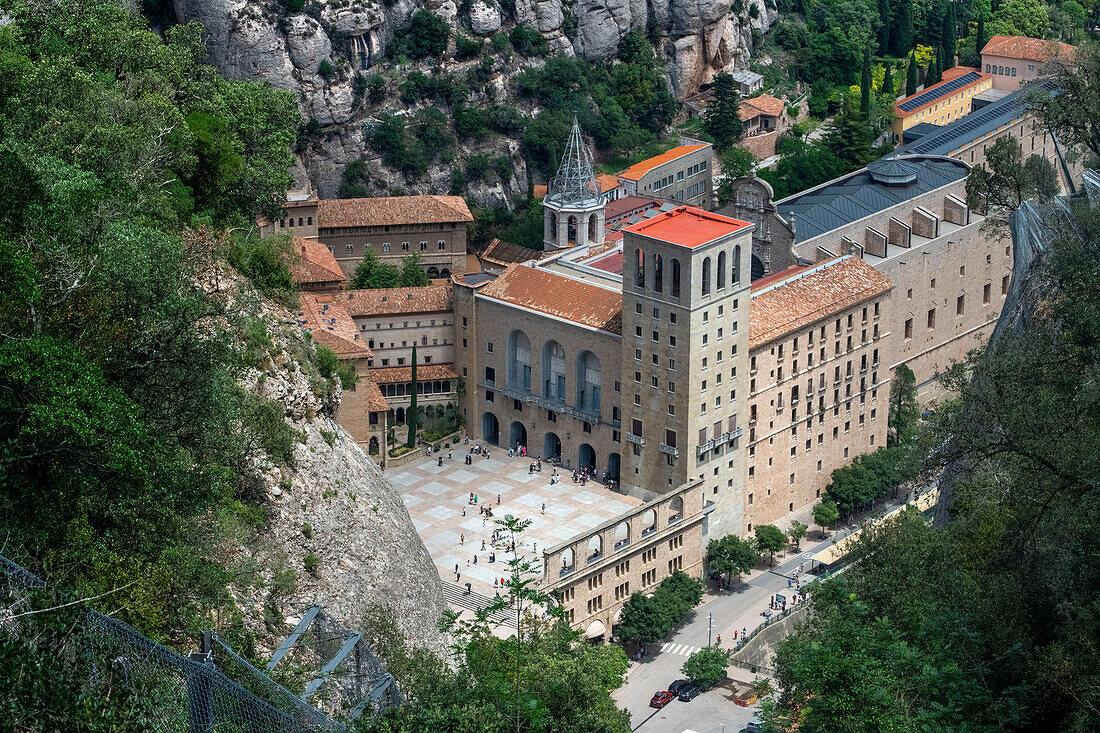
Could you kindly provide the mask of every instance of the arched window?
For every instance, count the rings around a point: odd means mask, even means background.
[[[711,275],[712,265],[710,256],[703,259],[702,272],[702,294],[707,296],[711,291]]]
[[[589,215],[588,224],[588,242],[594,242],[598,239],[597,234],[597,214],[594,213]]]
[[[542,350],[543,396],[547,399],[555,402],[564,403],[566,398],[566,355],[563,347],[557,341],[551,340],[545,343]]]
[[[740,283],[741,277],[740,273],[741,251],[741,246],[737,245],[734,249],[732,268],[732,275],[731,284],[736,284]]]
[[[558,225],[556,213],[550,211],[549,217],[551,238],[556,240],[558,231]]]
[[[600,363],[595,354],[586,350],[577,355],[575,366],[576,398],[575,407],[582,411],[596,415],[600,414],[602,377]]]
[[[576,216],[569,216],[567,221],[568,231],[567,230],[568,238],[568,243],[572,245],[576,243],[578,234],[578,220]]]
[[[638,287],[645,288],[644,259],[644,255],[641,249],[637,248],[635,251],[635,285]]]
[[[679,260],[674,257],[671,261],[671,296],[676,298],[680,297],[680,292],[681,268]]]
[[[508,335],[506,356],[507,376],[507,383],[510,388],[530,394],[531,377],[530,341],[523,331],[515,330]]]
[[[654,265],[654,290],[659,293],[663,292],[663,264],[662,255],[655,253],[653,257]]]
[[[301,217],[299,217],[297,222],[299,227],[301,227],[303,224],[303,218]]]
[[[725,250],[719,253],[717,261],[717,289],[722,289],[725,287],[726,273],[726,264],[727,256]]]
[[[312,216],[308,217],[307,218],[307,224],[308,226],[312,226],[313,225]]]

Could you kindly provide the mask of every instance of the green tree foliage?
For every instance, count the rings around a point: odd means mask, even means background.
[[[416,287],[429,285],[430,281],[424,268],[422,256],[417,252],[403,258],[400,274],[400,287]]]
[[[703,593],[702,582],[678,570],[661,582],[651,597],[636,591],[624,605],[617,629],[618,636],[626,643],[648,644],[663,638],[683,619],[685,615],[701,601]]]
[[[370,180],[369,171],[367,161],[364,157],[360,157],[347,165],[341,175],[341,183],[338,194],[342,198],[362,198],[368,196],[367,186]]]
[[[1081,151],[1087,156],[1087,164],[1093,167],[1100,167],[1100,50],[1089,46],[1077,49],[1072,64],[1069,59],[1056,58],[1047,63],[1045,70],[1052,75],[1060,92],[1056,94],[1038,90],[1029,93],[1028,106],[1037,113],[1046,125],[1054,130],[1062,144]]]
[[[7,3],[0,44],[0,266],[6,279],[0,295],[0,441],[5,446],[0,479],[0,516],[4,517],[7,550],[81,597],[112,591],[106,609],[157,638],[172,640],[209,624],[208,608],[224,595],[229,574],[212,547],[238,519],[264,521],[243,472],[265,446],[287,461],[286,433],[269,421],[262,404],[235,385],[246,357],[236,351],[235,334],[215,324],[236,318],[195,285],[198,272],[227,254],[265,290],[290,288],[284,240],[220,234],[259,214],[278,219],[277,202],[287,188],[297,116],[292,95],[258,84],[226,80],[200,61],[206,56],[198,25],[177,25],[156,36],[141,17],[115,3],[63,0],[51,4]],[[6,680],[5,719],[21,720],[20,699],[44,693],[27,686],[75,660],[72,655],[41,655],[42,668],[29,677],[10,635],[0,656],[0,677]],[[56,718],[43,729],[80,729],[79,715],[93,716],[103,699],[85,698],[76,719]],[[80,694],[87,689],[59,672],[51,699]],[[253,332],[253,350],[264,341]],[[48,649],[50,631],[38,640]]]
[[[1042,38],[1049,24],[1049,17],[1046,5],[1038,0],[1004,0],[993,13],[990,25],[991,35],[1010,35],[1027,36],[1035,38]]]
[[[808,531],[808,525],[807,525],[796,520],[792,520],[789,532],[789,537],[794,543],[796,547],[800,545],[801,540],[805,537]]]
[[[779,140],[777,151],[782,155],[774,170],[760,170],[757,174],[772,185],[777,200],[840,176],[848,170],[846,164],[837,157],[828,146],[821,142],[809,142],[793,137],[784,137]]]
[[[1034,198],[1048,199],[1058,193],[1057,174],[1049,160],[1034,153],[1025,160],[1019,141],[1011,136],[1004,136],[997,139],[987,150],[985,166],[973,167],[968,173],[966,182],[967,202],[972,209],[986,212],[990,224],[1007,224],[1007,217],[1026,200]]]
[[[402,259],[401,268],[391,263],[383,262],[373,247],[365,248],[363,258],[352,275],[350,287],[354,289],[374,289],[404,287],[416,287],[430,284],[422,263],[422,259],[419,253],[414,253]]]
[[[728,585],[734,572],[740,574],[749,572],[760,561],[760,555],[751,542],[734,535],[727,535],[718,540],[710,540],[707,547],[707,558],[711,572],[725,576]]]
[[[920,408],[917,400],[916,381],[915,375],[907,365],[901,364],[894,370],[894,377],[891,382],[890,405],[888,424],[888,445],[894,445],[905,442],[916,431],[920,414]]]
[[[749,175],[754,171],[756,161],[754,156],[747,149],[737,146],[730,146],[719,156],[722,173],[722,177],[718,187],[718,197],[720,204],[724,206],[732,195],[732,184],[735,179]]]
[[[841,512],[848,513],[865,506],[874,499],[882,497],[896,489],[901,482],[914,479],[919,466],[915,464],[919,457],[920,447],[906,446],[897,446],[888,448],[884,447],[870,453],[860,455],[850,464],[834,470],[825,495],[826,499],[835,502]]]
[[[769,553],[769,562],[774,564],[774,553],[783,550],[787,545],[787,537],[779,528],[773,525],[758,525],[754,530],[755,536],[755,540],[757,547],[760,551]]]
[[[826,528],[839,519],[839,511],[835,502],[827,498],[813,507],[813,515],[815,523],[822,527],[822,534]]]
[[[868,120],[871,112],[871,96],[873,91],[871,53],[869,49],[864,52],[864,60],[861,73],[860,88],[860,115],[864,120]]]
[[[394,115],[382,114],[374,128],[370,139],[372,147],[381,154],[384,163],[405,173],[409,177],[418,178],[426,172],[429,162],[423,146],[415,135],[407,135],[404,118]]]
[[[419,417],[418,404],[417,406],[419,386],[417,376],[418,363],[417,358],[417,347],[414,342],[412,350],[411,383],[410,390],[411,395],[409,408],[406,412],[406,419],[408,430],[406,444],[409,449],[415,448]]]
[[[835,117],[832,128],[825,137],[825,144],[842,166],[842,173],[860,168],[873,159],[871,148],[872,136],[868,118],[849,101],[846,101],[840,113]]]
[[[705,689],[711,687],[726,677],[730,660],[727,652],[717,646],[705,647],[691,654],[682,666],[681,671],[687,678],[699,684]]]
[[[807,45],[795,52],[797,63],[797,73],[802,80],[812,82],[820,80],[835,86],[845,86],[858,82],[864,51],[876,42],[880,22],[877,0],[823,0],[814,4],[813,10],[806,19],[808,28]]]
[[[893,63],[887,62],[884,66],[884,74],[882,83],[880,89],[881,93],[888,96],[891,101],[896,97],[896,91],[893,76]]]
[[[918,69],[914,51],[910,51],[906,72],[906,81],[905,96],[911,96],[917,92],[918,82]]]
[[[512,47],[523,56],[532,57],[544,56],[549,52],[549,48],[544,37],[537,29],[525,24],[519,23],[510,31],[509,38]]]
[[[740,93],[731,73],[720,73],[715,76],[712,86],[713,99],[708,105],[703,118],[703,130],[714,139],[717,149],[722,152],[732,143],[740,139],[744,128],[738,115],[740,104]]]
[[[450,33],[450,29],[445,19],[425,9],[420,9],[413,13],[408,23],[396,32],[393,48],[394,55],[404,55],[417,59],[441,55],[446,50]]]

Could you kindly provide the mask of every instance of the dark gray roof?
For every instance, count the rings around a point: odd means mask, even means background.
[[[917,141],[927,135],[942,130],[944,127],[932,123],[922,122],[905,129],[902,134],[904,142],[908,143]]]
[[[795,220],[796,242],[802,242],[958,180],[965,178],[968,168],[964,163],[940,157],[913,156],[903,159],[906,168],[915,173],[915,181],[907,185],[892,185],[876,182],[866,168],[807,192],[789,197],[775,203],[777,213],[790,222],[793,214]]]
[[[963,74],[947,82],[924,91],[898,104],[898,108],[905,112],[910,112],[932,103],[941,98],[952,95],[958,90],[980,80],[982,75],[975,70]]]
[[[1000,128],[1026,113],[1024,94],[1028,86],[991,103],[943,127],[940,131],[932,133],[896,150],[892,155],[918,154],[925,155],[945,155],[956,149]]]

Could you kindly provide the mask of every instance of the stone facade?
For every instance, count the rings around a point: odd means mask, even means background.
[[[768,182],[752,174],[751,176],[733,180],[730,201],[718,213],[754,224],[752,243],[751,275],[754,280],[783,270],[798,262],[793,252],[794,233],[786,221],[776,215],[773,190]]]
[[[712,174],[713,148],[709,143],[700,143],[696,141],[683,141],[692,143],[683,145],[635,165],[619,174],[624,196],[640,196],[653,197],[712,210],[714,190]]]
[[[569,622],[592,639],[610,633],[626,600],[635,592],[649,592],[676,569],[695,577],[702,575],[703,527],[707,520],[708,502],[703,482],[696,480],[658,497],[596,528],[592,532],[572,538],[543,552],[542,590],[553,593],[562,603]]]
[[[318,240],[327,245],[346,274],[350,277],[363,258],[366,248],[373,247],[381,261],[400,266],[403,259],[414,253],[421,254],[422,264],[430,278],[441,278],[465,272],[467,230],[465,221],[418,224],[344,227],[321,227],[318,232]]]

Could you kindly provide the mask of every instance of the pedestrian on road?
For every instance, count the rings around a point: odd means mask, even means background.
[[[483,552],[486,548],[486,541],[483,539],[481,542],[481,548]]]
[[[455,569],[454,573],[458,574],[459,570],[459,566],[456,562]]]
[[[545,514],[545,502],[543,502],[541,508],[541,513],[544,514]]]
[[[460,545],[463,545],[464,543],[464,534],[460,534]]]

